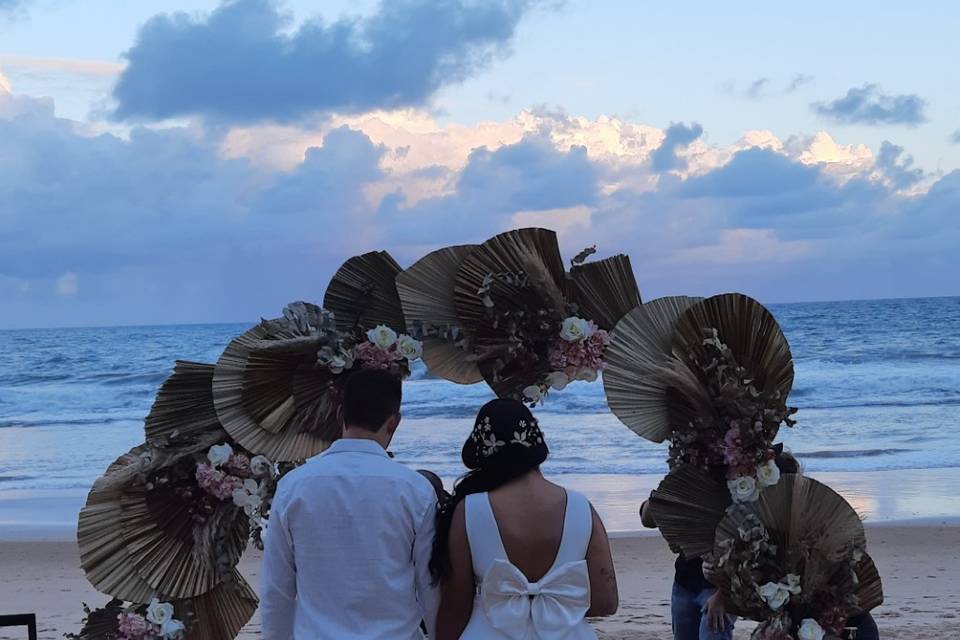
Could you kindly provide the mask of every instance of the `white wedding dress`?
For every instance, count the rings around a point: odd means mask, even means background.
[[[472,557],[473,569],[478,581],[478,589],[471,618],[460,640],[596,640],[597,636],[584,617],[590,605],[589,577],[585,557],[592,531],[592,514],[589,503],[582,495],[568,490],[561,543],[552,567],[539,581],[531,583],[517,567],[509,562],[487,493],[470,494],[465,498],[466,526]]]

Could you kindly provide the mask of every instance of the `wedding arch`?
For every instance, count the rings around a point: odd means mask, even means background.
[[[412,362],[421,358],[432,375],[460,384],[488,384],[495,394],[539,406],[571,383],[602,379],[611,411],[634,433],[655,442],[669,441],[670,471],[651,501],[662,533],[675,548],[704,557],[717,585],[729,591],[734,612],[759,620],[767,628],[794,634],[808,620],[833,633],[838,613],[868,610],[883,600],[879,574],[866,555],[862,524],[845,500],[824,485],[792,473],[782,478],[775,464],[778,428],[793,425],[787,400],[794,378],[789,346],[771,313],[741,293],[702,298],[678,296],[643,302],[627,255],[590,260],[596,248],[587,248],[565,265],[554,231],[532,228],[501,233],[478,245],[451,246],[432,251],[404,271],[387,252],[373,252],[348,259],[331,278],[321,305],[298,301],[231,340],[216,363],[177,361],[145,420],[144,442],[118,457],[93,485],[77,523],[81,565],[92,585],[113,600],[88,614],[77,637],[87,640],[173,638],[232,640],[256,611],[258,597],[235,568],[249,544],[260,547],[278,480],[306,459],[321,452],[339,437],[338,400],[341,383],[359,368],[377,368],[408,376]],[[829,551],[799,567],[796,560],[811,543]],[[772,606],[764,592],[793,598],[793,608]]]

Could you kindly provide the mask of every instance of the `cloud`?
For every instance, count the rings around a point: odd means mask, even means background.
[[[817,114],[839,124],[898,125],[916,126],[927,121],[925,114],[926,101],[916,94],[898,94],[894,95],[883,93],[876,84],[866,84],[861,87],[849,89],[844,97],[828,102],[816,102],[811,105],[812,110]]]
[[[57,281],[57,293],[62,296],[73,296],[77,294],[79,287],[79,278],[74,272],[67,272],[60,277]]]
[[[518,23],[532,5],[532,0],[496,0],[492,2],[405,0],[383,2],[372,16],[361,19],[343,19],[327,24],[312,18],[289,34],[291,19],[268,0],[237,0],[225,2],[208,15],[198,19],[183,13],[156,15],[143,26],[133,47],[125,55],[128,62],[114,89],[117,119],[163,119],[196,114],[227,122],[296,121],[316,112],[356,113],[380,108],[393,109],[424,104],[441,88],[464,81],[486,67],[495,56],[504,54]]]
[[[11,13],[26,6],[32,0],[0,0],[0,14],[6,12]]]
[[[8,78],[0,70],[0,93],[11,94],[12,92],[12,86]]]
[[[949,141],[953,144],[960,144],[960,129],[956,129],[949,137]]]
[[[790,81],[786,89],[787,94],[793,93],[799,89],[800,87],[810,83],[814,80],[814,76],[800,73],[796,73]]]
[[[768,86],[770,82],[770,78],[762,77],[752,82],[745,92],[745,96],[750,99],[757,99],[761,96],[763,92]]]
[[[653,155],[679,134],[613,118],[588,119],[560,114],[523,112],[511,121],[464,126],[438,123],[423,115],[394,113],[335,118],[308,132],[269,126],[244,129],[244,146],[220,129],[197,125],[130,129],[128,136],[90,135],[83,126],[55,117],[52,102],[0,93],[0,296],[4,326],[250,321],[278,312],[290,299],[320,300],[330,273],[349,255],[384,247],[405,265],[436,246],[480,241],[502,230],[533,224],[557,229],[566,258],[589,244],[598,244],[602,255],[629,252],[645,297],[741,290],[766,301],[954,294],[960,234],[954,219],[960,204],[960,171],[935,179],[918,173],[904,150],[888,142],[875,155],[863,144],[839,144],[824,133],[781,140],[767,131],[748,132],[732,146],[707,145],[699,135],[684,151],[685,171],[653,173]],[[284,163],[253,161],[274,152],[269,140],[283,149]],[[442,185],[427,194],[424,183]]]
[[[677,151],[686,147],[700,137],[703,132],[702,126],[694,122],[689,126],[679,123],[673,123],[666,131],[665,137],[660,147],[651,154],[652,167],[654,171],[663,172],[675,169],[684,170],[688,163],[677,155]]]
[[[876,159],[876,166],[891,182],[896,189],[905,189],[914,185],[923,179],[925,174],[922,169],[913,167],[914,160],[912,156],[904,155],[904,147],[892,144],[888,141],[883,141]]]

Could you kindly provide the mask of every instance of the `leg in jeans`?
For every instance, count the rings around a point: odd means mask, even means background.
[[[701,613],[701,607],[697,603],[697,594],[688,591],[674,581],[672,592],[671,605],[672,626],[674,640],[699,640],[699,633]]]
[[[699,640],[732,640],[735,617],[727,613],[724,627],[720,632],[716,632],[711,629],[709,619],[705,612],[707,601],[716,590],[712,588],[701,591],[696,598],[696,604],[701,612],[701,617],[698,629],[699,634],[698,636]]]

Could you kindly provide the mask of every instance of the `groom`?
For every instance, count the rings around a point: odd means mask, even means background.
[[[329,449],[283,477],[272,505],[267,532],[260,591],[264,640],[414,640],[420,637],[419,624],[423,619],[432,635],[438,601],[428,568],[433,540],[437,497],[428,479],[389,458],[386,450],[400,422],[401,379],[384,371],[363,370],[350,374],[343,393],[343,438],[333,443]]]

